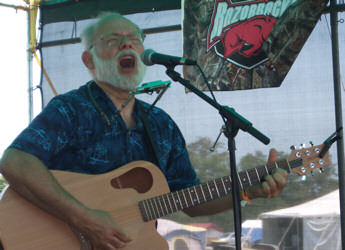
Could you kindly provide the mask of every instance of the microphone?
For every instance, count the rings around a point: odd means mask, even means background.
[[[187,58],[173,56],[157,53],[154,50],[150,49],[145,49],[141,55],[141,59],[145,65],[150,66],[156,64],[160,64],[166,66],[186,65],[197,65],[196,61],[189,59],[185,59]]]

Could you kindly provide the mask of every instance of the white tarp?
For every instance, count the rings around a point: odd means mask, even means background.
[[[267,218],[278,217],[292,217],[305,218],[321,216],[320,217],[328,216],[340,215],[339,196],[339,190],[335,190],[335,191],[311,201],[292,207],[287,208],[273,211],[264,213],[260,215],[261,219]]]
[[[302,220],[303,230],[302,228],[303,233],[296,235],[296,241],[303,240],[303,249],[307,250],[311,249],[316,250],[341,250],[341,237],[340,214],[339,189],[314,200],[292,207],[269,212],[261,214],[260,217],[262,220],[276,218],[283,218],[290,217],[293,219],[298,218]]]

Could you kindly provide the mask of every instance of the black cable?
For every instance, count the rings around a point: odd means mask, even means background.
[[[213,92],[209,83],[208,82],[207,78],[204,73],[199,64],[196,64],[196,65],[200,72],[205,82],[205,83],[209,90],[214,101],[217,102]],[[220,114],[224,123],[225,125],[226,123],[226,121],[224,116],[221,112]],[[224,62],[223,61],[223,65],[222,67],[224,66]],[[229,132],[228,130],[227,132]]]

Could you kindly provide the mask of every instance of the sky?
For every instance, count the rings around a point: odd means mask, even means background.
[[[27,13],[24,11],[16,10],[11,8],[0,6],[1,39],[0,40],[1,53],[2,57],[0,61],[1,82],[0,87],[0,106],[1,118],[0,141],[0,155],[17,135],[28,123],[28,103],[27,60]],[[0,3],[13,4],[21,3],[22,1],[2,1]]]

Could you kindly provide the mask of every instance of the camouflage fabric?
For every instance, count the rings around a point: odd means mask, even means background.
[[[270,1],[266,0],[253,1],[233,0],[204,0],[200,1],[192,0],[185,0],[183,22],[184,57],[196,60],[205,74],[212,90],[225,91],[272,87],[279,87],[317,22],[328,1],[322,0],[309,1],[295,0]],[[200,90],[208,90],[204,80],[197,67],[183,66],[184,77]]]

